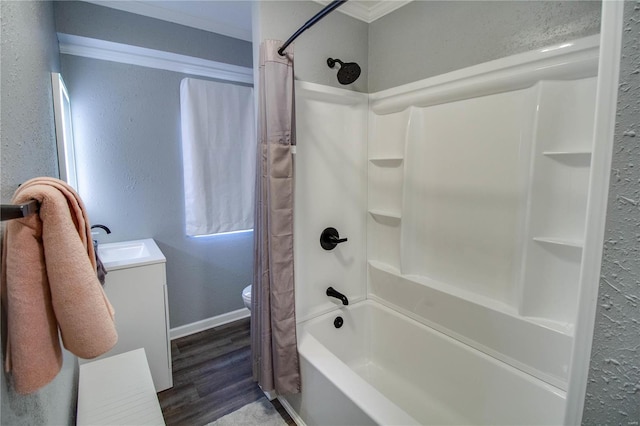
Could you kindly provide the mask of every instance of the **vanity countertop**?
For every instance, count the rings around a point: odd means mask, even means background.
[[[136,240],[101,244],[98,247],[98,254],[104,266],[107,271],[129,268],[159,263],[165,263],[166,259],[153,239]]]

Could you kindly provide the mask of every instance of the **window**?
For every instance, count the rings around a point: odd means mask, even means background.
[[[69,96],[62,77],[59,73],[52,73],[52,83],[56,136],[60,179],[66,182],[78,192],[74,142],[73,135],[71,111]]]
[[[180,94],[185,200],[186,234],[190,236],[199,236],[253,229],[253,221],[256,148],[253,89],[249,87],[190,78],[184,78],[181,83]]]

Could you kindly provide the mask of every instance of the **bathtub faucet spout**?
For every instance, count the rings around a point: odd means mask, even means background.
[[[349,303],[347,297],[333,288],[334,287],[328,287],[326,291],[326,295],[330,297],[333,297],[337,298],[341,300],[343,305],[348,305]]]

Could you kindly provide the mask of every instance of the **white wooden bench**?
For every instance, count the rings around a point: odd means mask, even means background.
[[[80,366],[78,395],[77,426],[92,425],[165,425],[144,349],[142,348],[84,364]]]

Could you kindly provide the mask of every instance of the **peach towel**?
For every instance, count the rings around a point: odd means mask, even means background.
[[[93,358],[106,352],[114,346],[118,339],[113,318],[114,312],[96,276],[96,265],[89,221],[82,201],[73,189],[62,181],[52,178],[35,178],[24,183],[16,192],[12,202],[17,205],[33,199],[40,201],[39,213],[28,217],[7,222],[3,244],[2,298],[6,315],[7,336],[5,368],[12,373],[15,390],[21,394],[31,393],[50,382],[58,373],[62,364],[59,331],[65,348],[81,358]]]

